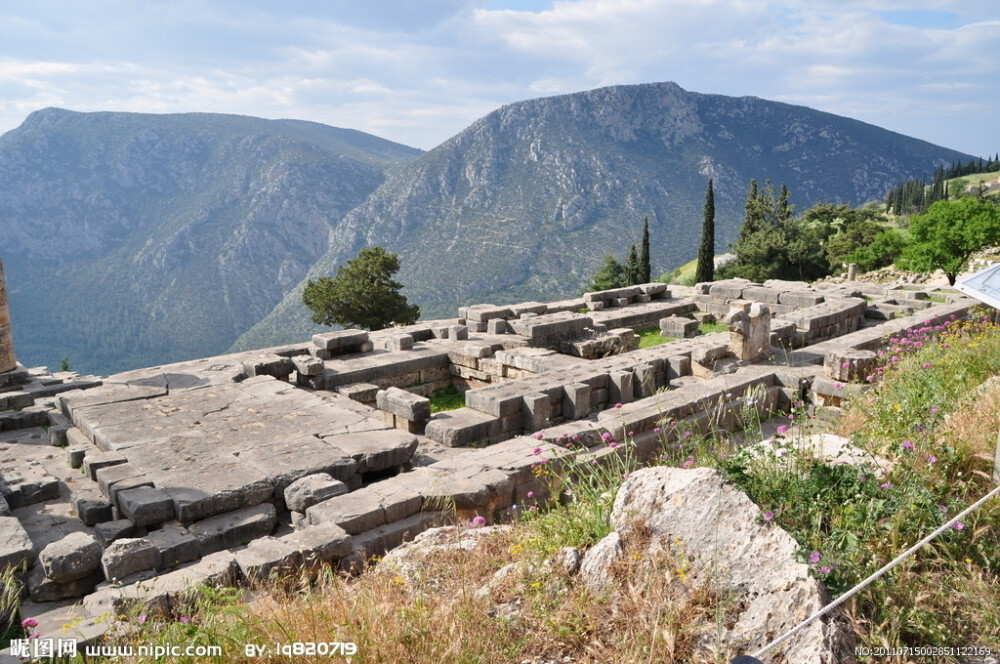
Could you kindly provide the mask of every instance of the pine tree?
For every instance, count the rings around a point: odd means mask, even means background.
[[[639,265],[640,271],[638,283],[648,283],[652,281],[651,274],[650,249],[650,241],[648,215],[644,220],[644,224],[639,257]]]
[[[607,254],[601,267],[592,277],[592,282],[590,290],[597,291],[608,290],[621,287],[626,285],[625,272],[624,268],[615,258],[612,254]]]
[[[701,242],[699,250],[695,281],[697,283],[714,281],[715,226],[715,210],[713,180],[710,179],[707,186],[703,217],[703,224]]]

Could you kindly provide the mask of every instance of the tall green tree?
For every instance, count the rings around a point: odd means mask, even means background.
[[[619,261],[611,254],[606,254],[602,265],[592,277],[592,282],[590,288],[591,291],[599,291],[608,290],[625,286],[626,282],[625,270]]]
[[[703,225],[695,279],[695,283],[709,282],[714,280],[715,232],[715,207],[713,181],[711,178],[707,186],[703,215]]]
[[[944,270],[950,284],[954,285],[956,277],[963,270],[974,253],[990,246],[1000,244],[1000,207],[990,202],[979,201],[975,198],[961,198],[956,200],[941,200],[930,205],[925,214],[915,216],[910,218],[910,244],[904,249],[902,258],[896,263],[905,269],[928,272],[938,269]]]
[[[344,327],[357,327],[372,330],[382,329],[394,323],[402,325],[415,323],[419,318],[419,306],[409,304],[405,296],[401,294],[402,284],[391,279],[400,268],[399,258],[382,247],[370,247],[361,250],[358,256],[339,268],[334,278],[326,277],[308,281],[303,293],[303,301],[313,313],[312,321],[321,325],[340,325]]]
[[[626,285],[634,285],[645,282],[641,282],[641,267],[638,253],[634,244],[630,248],[624,270],[625,270]]]
[[[639,263],[640,271],[638,283],[648,283],[652,281],[650,255],[650,240],[648,216],[644,218],[643,231],[639,255]]]

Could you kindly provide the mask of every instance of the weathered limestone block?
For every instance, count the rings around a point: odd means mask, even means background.
[[[166,522],[174,519],[174,502],[170,495],[163,491],[149,487],[141,487],[117,492],[118,505],[124,516],[137,526],[148,526]]]
[[[666,370],[668,383],[672,380],[681,377],[691,375],[692,371],[691,364],[691,356],[682,355],[667,357],[667,366]]]
[[[482,442],[493,442],[503,435],[501,419],[494,416],[469,407],[466,407],[436,414],[429,420],[425,429],[425,434],[428,438],[450,447],[460,447]],[[520,399],[516,398],[515,402],[520,408]],[[467,395],[474,392],[470,390]]]
[[[824,358],[824,368],[827,375],[833,380],[843,382],[865,382],[867,377],[875,373],[877,366],[877,356],[873,351],[848,349],[829,351]]]
[[[113,520],[113,509],[110,501],[95,492],[91,493],[83,493],[73,494],[72,503],[74,508],[81,521],[86,525],[91,526]]]
[[[380,390],[376,395],[376,404],[379,409],[418,424],[425,423],[430,417],[430,400],[398,388],[392,387],[385,390]]]
[[[688,338],[696,336],[699,328],[699,321],[677,316],[670,316],[660,320],[659,325],[660,331],[663,336],[679,338]]]
[[[94,536],[80,532],[70,534],[59,540],[48,545],[39,553],[38,560],[47,577],[58,583],[65,583],[86,577],[101,566],[103,548]]]
[[[296,371],[303,376],[315,376],[322,375],[325,370],[325,362],[320,358],[314,357],[310,355],[298,355],[291,358]]]
[[[157,550],[156,570],[161,570],[171,568],[184,563],[199,559],[199,544],[197,538],[190,534],[188,530],[176,522],[167,523],[158,530],[149,533],[146,538]]]
[[[668,550],[688,561],[690,584],[725,583],[724,591],[739,610],[725,626],[710,625],[711,634],[737,652],[755,652],[827,604],[829,599],[820,582],[810,576],[808,565],[796,562],[799,544],[781,528],[760,519],[760,510],[744,493],[732,487],[719,472],[707,468],[685,469],[659,467],[633,472],[616,497],[611,519],[615,533],[585,555],[581,570],[585,582],[604,586],[600,579],[610,579],[614,561],[624,554],[645,560],[656,550]],[[854,637],[848,621],[838,612],[826,619],[812,623],[772,653],[771,657],[806,664],[830,664],[853,660]],[[641,533],[642,549],[629,551],[626,543],[633,541],[634,533]],[[719,546],[720,533],[725,533],[725,546]]]
[[[818,293],[807,291],[788,291],[780,294],[779,299],[780,304],[793,306],[799,308],[804,308],[813,306],[821,303],[825,301],[825,297]]]
[[[574,383],[563,386],[564,395],[563,399],[562,415],[568,419],[582,419],[590,414],[591,394],[592,390],[591,386],[583,383]]]
[[[547,427],[552,413],[552,403],[550,397],[546,394],[538,393],[524,395],[521,400],[522,404],[521,418],[523,427],[525,431],[535,431]]]
[[[479,322],[487,322],[498,319],[509,319],[514,317],[514,313],[511,308],[507,307],[490,305],[477,305],[468,308],[466,317],[468,321]]]
[[[143,538],[124,538],[115,540],[105,549],[101,558],[101,564],[105,578],[109,581],[121,580],[139,572],[155,569],[159,558],[159,554],[155,546]]]
[[[451,340],[467,340],[469,337],[469,331],[467,326],[463,325],[454,325],[448,327],[448,338]]]
[[[412,335],[408,334],[397,334],[385,340],[385,348],[390,351],[397,351],[412,350],[414,346],[414,339]]]
[[[309,523],[313,525],[332,524],[340,527],[349,534],[354,535],[385,524],[385,512],[380,496],[369,489],[360,489],[356,491],[329,499],[307,509],[306,513]]]
[[[486,332],[492,335],[507,334],[509,331],[509,326],[507,320],[500,318],[493,318],[486,321],[487,327]]]
[[[329,563],[342,558],[350,554],[352,549],[352,538],[344,529],[333,523],[312,525],[280,538],[293,546],[300,554],[305,565],[321,562]]]
[[[251,541],[247,548],[235,552],[235,558],[244,577],[251,581],[263,579],[273,574],[281,576],[293,573],[298,569],[302,562],[301,553],[293,544],[278,538],[268,536]]]
[[[311,506],[333,497],[347,493],[349,489],[346,484],[325,473],[319,473],[304,477],[290,484],[284,491],[285,502],[289,509],[293,511],[303,513]]]
[[[91,480],[97,481],[96,471],[106,467],[123,464],[127,462],[126,457],[118,452],[91,452],[86,455],[84,459],[84,467]]]
[[[276,509],[270,502],[208,518],[190,525],[187,530],[199,540],[199,552],[203,555],[244,544],[255,538],[270,535],[276,525]]]
[[[635,394],[635,390],[634,386],[635,380],[634,374],[630,371],[617,371],[609,373],[609,388],[608,401],[611,405],[618,403],[628,403],[634,400]]]
[[[731,327],[729,349],[739,360],[752,362],[766,355],[770,348],[770,323],[771,317],[769,308],[765,305],[760,303],[753,303],[749,308],[748,313],[738,310],[732,312],[727,316],[726,323]]]
[[[276,378],[280,380],[287,380],[290,374],[297,368],[292,359],[272,354],[266,354],[256,358],[244,361],[242,365],[242,371],[243,375],[249,378],[259,376],[268,376]]]
[[[73,598],[83,597],[93,592],[96,586],[105,580],[103,573],[99,566],[83,577],[66,582],[59,582],[47,577],[41,566],[37,566],[30,571],[27,578],[27,585],[28,593],[33,602],[50,602]]]
[[[362,348],[369,342],[369,333],[363,330],[353,329],[348,329],[332,332],[317,334],[312,337],[313,345],[319,349],[328,351],[334,354],[340,354],[356,352],[361,352]]]
[[[145,528],[138,527],[127,519],[119,519],[110,521],[99,523],[94,527],[94,531],[95,535],[102,545],[106,547],[114,541],[124,538],[133,538],[145,535]]]

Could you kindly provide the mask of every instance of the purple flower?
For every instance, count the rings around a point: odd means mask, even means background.
[[[534,434],[534,438],[538,440],[542,440],[544,436],[543,435],[541,432],[537,432],[539,433]]]
[[[910,451],[914,450],[915,448],[914,444],[909,440],[904,440],[901,445],[903,449]]]
[[[932,414],[936,414],[939,412],[939,408],[935,407],[931,407],[929,411],[931,415]]]
[[[655,432],[653,433],[660,433],[661,431],[661,427],[655,427],[653,431]]]
[[[822,554],[817,551],[813,551],[809,556],[808,560],[810,564],[814,564],[819,562],[822,558]]]
[[[964,525],[962,521],[957,521],[952,524],[952,528],[956,530],[963,530],[965,526]]]
[[[788,432],[789,430],[789,426],[782,424],[784,425],[779,425],[776,430],[777,435],[782,435]]]
[[[612,441],[608,443],[608,447],[613,449],[617,447],[619,443]]]
[[[179,622],[184,623],[190,623],[191,619],[187,616],[181,616],[178,620]]]
[[[888,489],[892,486],[890,482],[885,482],[881,484],[880,483],[880,488],[884,489]]]
[[[623,406],[623,404],[619,402],[614,405],[614,408],[622,408]]]
[[[146,615],[141,615],[137,617],[136,621],[139,623],[144,623],[148,620]]]
[[[541,447],[537,447],[533,448],[533,454],[536,455],[540,455],[542,452],[543,451]]]
[[[923,369],[928,369],[932,367],[934,365],[933,364],[929,362],[926,362],[921,365]]]
[[[692,434],[693,433],[689,430],[685,430],[680,438],[685,439],[689,438]]]
[[[764,521],[772,521],[774,518],[774,512],[770,510],[768,510],[763,513],[762,517]]]
[[[606,432],[601,435],[601,437],[602,441],[606,442],[606,443],[614,441],[614,437],[613,436],[610,432]]]
[[[21,627],[30,628],[36,627],[40,624],[36,619],[32,618],[27,618],[21,621]]]
[[[526,495],[527,498],[533,498],[535,495],[533,491],[528,491]],[[476,517],[479,518],[481,517]]]
[[[472,527],[481,527],[485,526],[487,522],[485,517],[481,516],[482,515],[478,515],[472,519],[471,524]],[[182,617],[182,623],[184,620]]]
[[[933,455],[928,455],[926,458],[926,462],[929,464],[933,464],[937,462],[939,460]]]
[[[820,566],[817,571],[822,574],[826,575],[830,574],[833,570],[833,566]]]

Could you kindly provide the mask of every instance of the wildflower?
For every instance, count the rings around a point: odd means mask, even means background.
[[[947,506],[943,505],[939,505],[938,507],[939,511],[944,512],[948,511],[947,510]]]
[[[935,406],[936,407],[931,407],[929,410],[930,414],[936,414],[939,412],[939,408]]]
[[[858,478],[860,482],[865,482],[869,479],[865,476],[862,476]]]
[[[956,530],[963,530],[965,526],[964,525],[962,521],[957,521],[952,524],[952,528]]]
[[[849,368],[851,365],[849,361],[846,361],[841,364],[841,368]]]
[[[543,451],[541,447],[537,447],[533,448],[533,454],[536,455],[540,455],[542,452]]]
[[[608,447],[613,449],[617,447],[619,443],[612,441],[608,443]]]
[[[40,638],[41,634],[40,632],[34,632],[27,637],[29,640],[38,639]]]
[[[683,438],[681,439],[686,439],[690,437],[693,433],[689,430],[685,430],[681,437]]]
[[[533,498],[535,494],[534,493],[533,491],[528,491],[526,495],[527,498]]]
[[[777,435],[783,435],[789,431],[789,427],[786,425],[779,425],[776,430]]]
[[[929,362],[926,362],[921,365],[923,369],[928,369],[932,367],[934,365],[933,364]]]
[[[655,427],[653,431],[655,432],[653,433],[660,433],[661,431],[661,427]]]
[[[538,440],[542,440],[543,439],[543,435],[541,432],[537,432],[539,433],[534,434],[534,438]]]
[[[634,431],[628,431],[627,434],[629,437],[634,436]]]
[[[909,440],[904,440],[901,445],[903,449],[910,451],[914,450],[915,448],[914,444]]]
[[[26,618],[21,622],[21,626],[26,628],[30,628],[37,627],[39,624],[37,620],[33,618]]]
[[[485,517],[481,516],[482,515],[478,515],[473,518],[470,524],[473,527],[480,527],[485,526],[487,522]]]
[[[880,483],[880,488],[883,489],[888,489],[892,486],[890,482],[885,482],[881,484]]]
[[[141,615],[136,618],[137,623],[145,623],[147,620],[147,616],[145,615]]]
[[[689,459],[684,462],[681,465],[682,468],[689,468],[693,467],[695,463],[693,460]]]
[[[604,432],[601,436],[602,441],[607,442],[605,443],[612,442],[614,439],[613,435],[609,432]]]
[[[831,566],[820,566],[817,571],[821,574],[827,575],[831,573],[833,571],[833,567]]]
[[[614,408],[622,408],[623,406],[623,404],[619,402],[614,405]]]
[[[191,621],[190,617],[186,616],[182,616],[177,620],[181,623],[185,623],[186,624],[191,622]],[[479,518],[481,517],[476,517]]]
[[[762,517],[764,521],[772,521],[774,518],[774,512],[770,510],[768,510],[763,513]]]
[[[822,558],[822,554],[817,551],[813,551],[809,556],[808,560],[810,564],[814,564],[819,562]]]
[[[926,462],[929,464],[933,464],[937,462],[939,460],[933,455],[928,455],[926,458]]]

